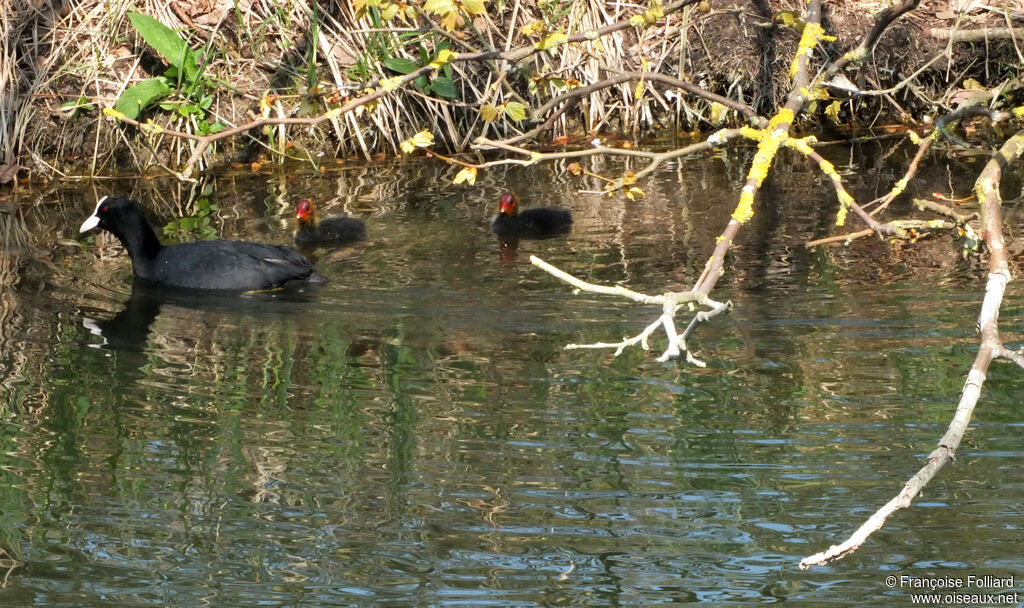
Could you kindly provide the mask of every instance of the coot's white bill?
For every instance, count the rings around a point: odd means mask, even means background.
[[[83,222],[80,229],[80,233],[86,232],[94,228],[99,224],[100,220],[98,213],[100,207],[109,196],[103,196],[98,202],[93,214]]]

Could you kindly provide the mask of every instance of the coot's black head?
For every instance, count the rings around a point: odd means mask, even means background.
[[[304,199],[299,201],[297,208],[296,217],[300,225],[306,225],[315,223],[315,211],[312,202],[307,199]]]
[[[499,214],[511,216],[517,214],[517,201],[515,195],[512,193],[506,193],[501,196],[499,203]]]
[[[105,196],[99,200],[93,214],[83,222],[79,231],[83,233],[98,227],[107,230],[117,235],[122,235],[127,227],[138,223],[141,217],[141,212],[135,202],[127,199]]]

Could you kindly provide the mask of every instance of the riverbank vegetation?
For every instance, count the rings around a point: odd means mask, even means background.
[[[455,153],[494,150],[488,141],[539,148],[590,141],[595,135],[636,144],[659,139],[663,145],[690,135],[773,115],[789,94],[789,66],[803,31],[802,2],[795,0],[742,2],[676,1],[632,4],[552,1],[532,3],[468,0],[321,2],[78,2],[37,8],[25,0],[6,0],[3,23],[3,163],[6,175],[82,175],[123,171],[183,171],[227,164],[296,159],[319,165],[354,156],[370,159],[402,154],[402,142],[427,129],[439,151]],[[799,127],[813,131],[918,124],[963,104],[1012,105],[1022,92],[1011,12],[976,6],[957,13],[958,2],[933,2],[880,29],[870,52],[816,83],[816,96],[796,117]],[[889,2],[826,2],[815,52],[823,66],[856,49]]]

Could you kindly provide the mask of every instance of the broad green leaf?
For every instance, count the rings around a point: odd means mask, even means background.
[[[438,77],[431,85],[431,90],[437,95],[442,97],[453,98],[457,97],[457,91],[455,83],[452,79],[445,77]]]
[[[135,84],[124,91],[115,105],[115,110],[132,119],[136,119],[142,110],[150,104],[170,94],[173,89],[168,85],[163,77],[155,77]]]
[[[389,57],[383,61],[384,66],[390,70],[402,74],[408,74],[416,70],[420,67],[417,63],[409,59],[401,57]]]
[[[190,83],[195,82],[199,74],[196,58],[187,44],[177,33],[152,17],[139,13],[128,12],[128,17],[132,24],[146,42],[165,58],[172,65],[179,69]]]
[[[512,101],[505,104],[505,114],[511,119],[516,122],[524,120],[526,117],[526,106],[519,102]]]

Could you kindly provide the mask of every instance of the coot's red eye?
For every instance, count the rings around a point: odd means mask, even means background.
[[[100,212],[102,213],[106,213],[108,209],[107,205],[104,205],[100,207]]]

